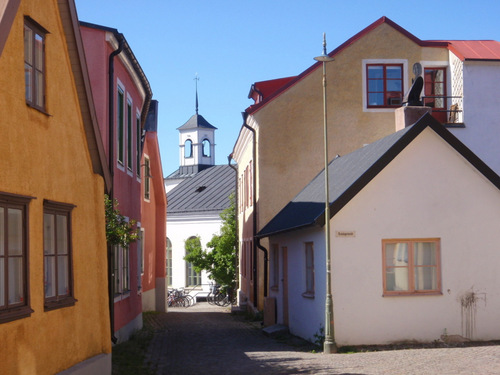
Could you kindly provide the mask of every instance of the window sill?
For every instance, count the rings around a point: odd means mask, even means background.
[[[62,299],[50,301],[50,300],[45,302],[44,307],[44,311],[49,311],[71,306],[74,306],[77,301],[75,298],[71,297],[67,297]]]
[[[442,124],[446,128],[464,128],[466,127],[464,123],[450,123],[446,122]]]
[[[383,297],[405,297],[412,296],[410,297],[419,296],[441,296],[444,294],[440,291],[432,291],[430,292],[384,292],[382,296]]]
[[[314,299],[315,298],[315,294],[312,292],[304,292],[306,293],[302,293],[302,297],[310,299]]]
[[[51,115],[42,108],[35,106],[28,102],[26,102],[26,104],[28,107],[33,109],[49,117],[51,117]]]
[[[28,317],[32,316],[31,315],[34,311],[28,306],[22,306],[24,307],[19,307],[5,311],[0,313],[0,323],[4,323]]]
[[[125,292],[115,294],[114,297],[114,301],[115,303],[125,299],[129,297],[130,295],[130,291],[123,291]]]

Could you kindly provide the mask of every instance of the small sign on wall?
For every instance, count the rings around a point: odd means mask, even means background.
[[[356,237],[356,232],[354,231],[335,231],[335,236],[338,237],[343,237],[347,238]]]

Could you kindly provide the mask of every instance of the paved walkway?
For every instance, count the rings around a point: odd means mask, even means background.
[[[228,309],[201,303],[189,308],[170,308],[168,313],[151,315],[147,324],[154,325],[157,330],[150,345],[147,361],[158,374],[181,374],[185,375],[202,374],[299,374],[368,375],[376,374],[396,375],[485,375],[500,374],[500,346],[485,346],[462,348],[400,350],[393,351],[326,355],[303,351],[305,349],[264,336],[257,324],[246,321],[243,317],[231,315]]]

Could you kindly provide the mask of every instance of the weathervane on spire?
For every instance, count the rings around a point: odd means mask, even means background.
[[[195,80],[196,99],[195,104],[195,109],[197,115],[198,113],[198,98],[197,87],[197,83],[199,80],[198,73],[196,73],[195,76],[194,80]]]

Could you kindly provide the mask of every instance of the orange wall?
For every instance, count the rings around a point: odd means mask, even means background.
[[[104,186],[103,180],[93,172],[66,46],[56,0],[22,0],[0,60],[0,107],[2,112],[0,146],[0,191],[36,197],[30,202],[28,231],[29,293],[33,312],[30,317],[0,324],[0,374],[53,374],[92,356],[111,352],[107,288],[107,268],[103,202]],[[77,205],[72,212],[72,234],[75,306],[44,312],[43,259],[43,203],[45,199]],[[46,38],[46,89],[47,115],[29,107],[25,104],[23,57],[23,15],[29,16],[50,32]]]

